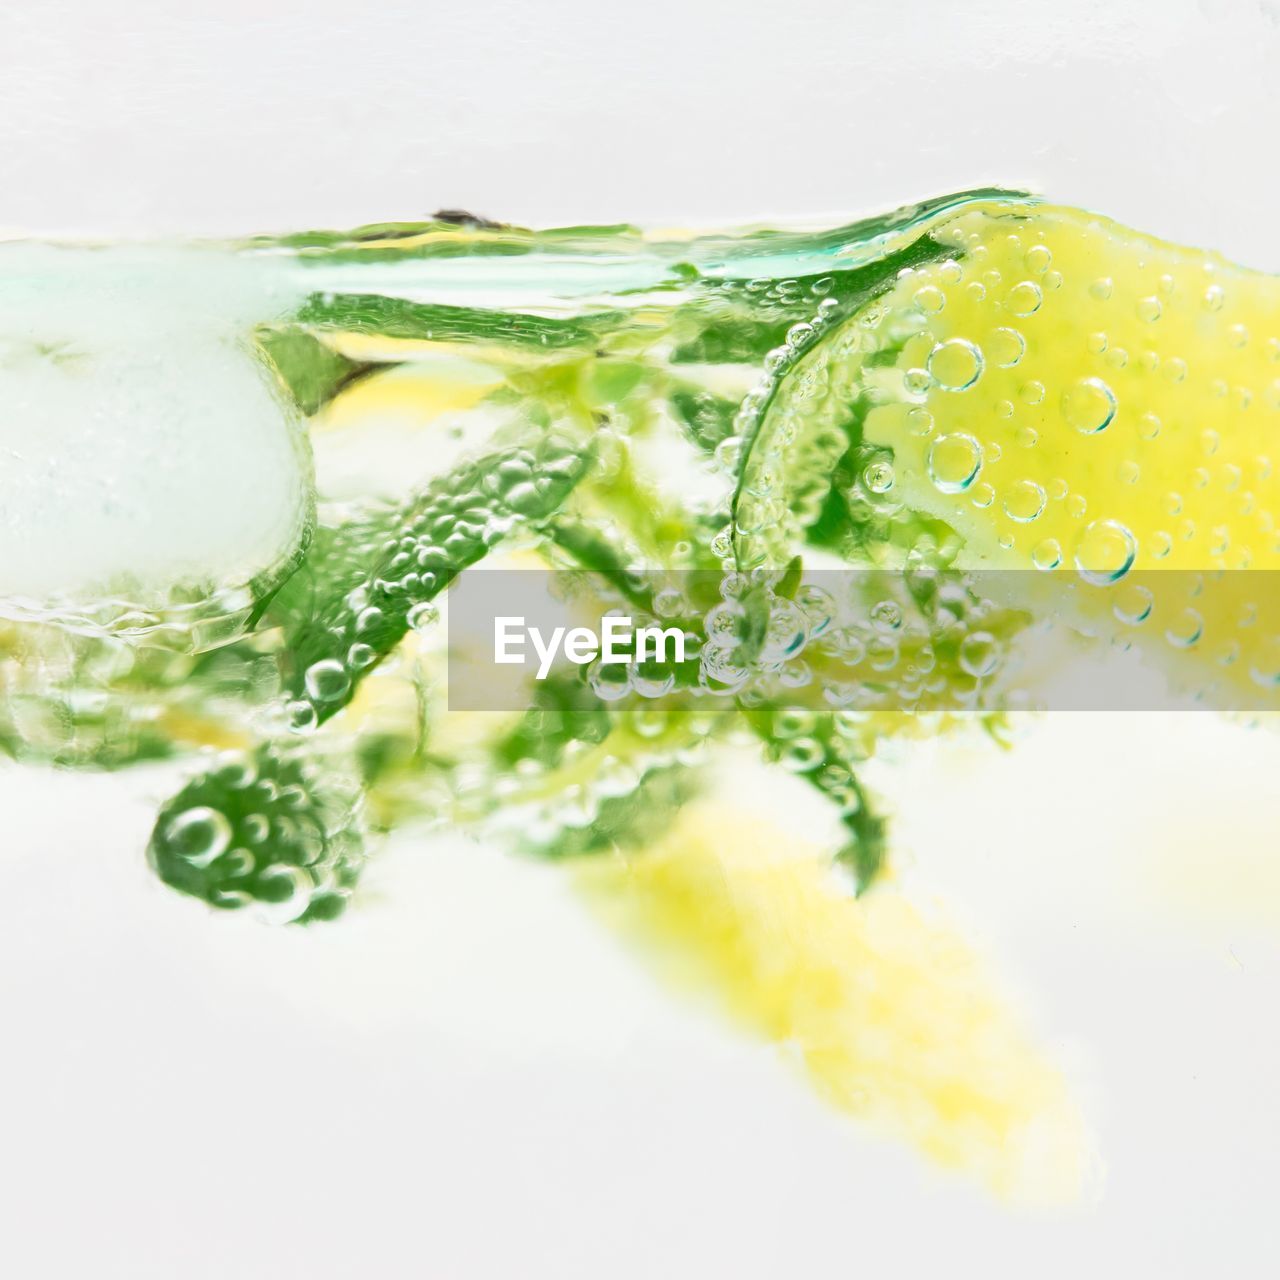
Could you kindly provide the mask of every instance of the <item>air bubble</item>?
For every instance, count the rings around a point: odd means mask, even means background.
[[[869,464],[863,471],[863,483],[868,491],[875,494],[883,494],[889,492],[893,487],[895,479],[894,469],[891,463],[885,460],[878,460]]]
[[[357,642],[349,648],[346,660],[347,666],[354,670],[363,670],[377,661],[377,651],[367,644]]]
[[[593,691],[601,700],[611,702],[623,698],[631,689],[632,676],[631,667],[624,663],[598,661],[591,666],[588,675],[588,682]]]
[[[962,391],[973,385],[981,374],[983,366],[983,357],[979,348],[967,339],[953,338],[934,347],[928,358],[928,371],[941,388],[952,391]]]
[[[969,488],[979,473],[982,463],[982,452],[979,444],[972,436],[962,433],[954,433],[939,437],[933,443],[928,454],[928,471],[931,480],[940,491],[946,493],[959,493]]]
[[[1038,285],[1030,281],[1024,281],[1012,286],[1006,298],[1006,307],[1014,316],[1025,317],[1032,315],[1040,308],[1043,298],[1042,291]]]
[[[917,407],[910,410],[907,415],[907,427],[911,434],[918,437],[925,437],[932,431],[934,424],[933,416],[926,409]]]
[[[342,698],[350,688],[350,677],[343,664],[334,659],[325,659],[312,664],[307,670],[305,676],[305,685],[309,694],[314,700],[322,702],[336,701]]]
[[[243,819],[242,826],[245,837],[250,843],[261,844],[267,839],[270,833],[270,822],[264,814],[252,813]]]
[[[1274,635],[1264,641],[1261,652],[1255,662],[1251,664],[1249,671],[1250,678],[1265,690],[1280,687],[1280,638]]]
[[[1001,651],[998,641],[989,632],[981,631],[969,635],[961,642],[958,658],[961,669],[973,678],[984,678],[994,673],[998,667]]]
[[[926,285],[916,291],[914,295],[914,302],[919,309],[928,314],[935,314],[942,311],[945,305],[945,296],[941,290],[935,286]]]
[[[1021,523],[1028,523],[1035,520],[1044,509],[1047,499],[1044,489],[1032,480],[1021,480],[1012,485],[1006,494],[1003,503],[1004,511],[1009,518]]]
[[[778,662],[793,657],[803,649],[809,638],[809,623],[802,610],[793,601],[783,598],[773,601],[766,629],[765,639],[760,652],[761,658],[767,662]]]
[[[1038,274],[1043,274],[1048,268],[1052,261],[1052,254],[1047,246],[1040,244],[1032,247],[1028,250],[1024,258],[1024,262],[1028,269]]]
[[[1075,551],[1075,562],[1081,578],[1094,585],[1107,585],[1119,581],[1131,568],[1137,553],[1136,539],[1129,529],[1117,521],[1108,519],[1095,521],[1084,529]]]
[[[1178,648],[1191,648],[1202,638],[1204,624],[1202,616],[1193,608],[1185,608],[1166,630],[1165,635],[1170,644]]]
[[[1154,601],[1152,592],[1146,587],[1136,583],[1127,583],[1120,586],[1113,604],[1113,612],[1116,618],[1124,624],[1134,626],[1139,625],[1149,617],[1153,609]]]
[[[221,762],[213,775],[219,783],[233,790],[240,790],[252,784],[257,778],[256,770],[251,760],[237,753],[229,753],[221,757]]]
[[[264,869],[255,886],[255,912],[267,920],[276,923],[286,923],[297,919],[310,904],[313,885],[311,878],[303,869],[284,863],[276,863]]]
[[[686,606],[686,601],[684,595],[678,588],[668,587],[657,591],[653,598],[654,613],[660,618],[667,619],[677,616]]]
[[[880,629],[891,631],[901,628],[903,621],[902,609],[893,600],[883,600],[878,602],[870,609],[870,616],[873,623]]]
[[[1032,550],[1032,562],[1037,569],[1046,571],[1058,568],[1062,562],[1062,554],[1060,544],[1054,539],[1049,538],[1041,542]]]
[[[817,637],[827,629],[837,614],[837,605],[831,593],[813,584],[806,584],[796,594],[796,601],[802,609],[808,624],[810,636]]]
[[[817,767],[823,761],[825,753],[820,743],[814,738],[802,738],[789,743],[783,750],[779,758],[783,766],[792,772],[799,773],[807,772]]]
[[[318,722],[318,716],[315,706],[309,701],[301,699],[289,702],[285,708],[288,727],[292,732],[302,734],[314,730]]]
[[[252,874],[256,866],[256,860],[251,852],[243,848],[237,848],[228,852],[223,861],[223,866],[227,875],[232,878],[240,878]]]
[[[717,465],[729,474],[736,474],[742,455],[744,443],[744,437],[737,435],[730,435],[719,442],[714,451],[714,458]]]
[[[999,327],[994,330],[987,342],[986,349],[994,364],[1003,368],[1013,367],[1019,362],[1025,353],[1026,345],[1025,340],[1018,330],[1007,327]]]
[[[169,851],[196,867],[206,867],[220,856],[229,846],[232,833],[231,826],[224,814],[217,810],[206,806],[198,806],[183,812],[170,823],[165,833]]]
[[[356,619],[356,634],[367,635],[377,630],[383,622],[384,618],[383,610],[373,606],[363,610]]]
[[[431,602],[421,602],[412,607],[407,614],[407,623],[414,632],[420,633],[428,629],[438,621],[439,611],[435,604]]]
[[[907,370],[904,376],[904,386],[908,394],[917,397],[921,397],[927,394],[933,383],[933,379],[928,370],[920,368],[912,368]]]
[[[1099,378],[1083,378],[1062,393],[1062,411],[1067,423],[1080,434],[1095,434],[1105,429],[1113,420],[1117,407],[1116,397],[1109,386]]]

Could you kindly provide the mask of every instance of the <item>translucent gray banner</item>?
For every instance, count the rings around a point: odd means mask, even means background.
[[[1255,714],[1280,709],[1280,574],[1268,571],[1130,571],[1112,581],[1065,571],[838,570],[762,571],[745,574],[479,568],[461,574],[448,599],[448,703],[456,709],[515,710],[546,699],[548,691],[611,703],[623,699],[738,699],[858,712],[954,713],[1008,710],[1158,710],[1194,708]]]

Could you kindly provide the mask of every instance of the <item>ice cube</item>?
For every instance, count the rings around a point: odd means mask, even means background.
[[[0,614],[115,597],[150,610],[204,592],[240,588],[285,564],[305,534],[313,504],[310,457],[300,421],[254,348],[253,327],[288,311],[296,300],[269,259],[237,259],[228,251],[142,246],[101,249],[22,243],[0,246]]]

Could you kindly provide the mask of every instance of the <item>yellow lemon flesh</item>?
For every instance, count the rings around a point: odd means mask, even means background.
[[[944,520],[963,538],[966,565],[1029,572],[1011,577],[1024,603],[1064,602],[1063,574],[1071,575],[1069,608],[1125,645],[1136,645],[1203,695],[1260,699],[1280,693],[1280,613],[1270,571],[1280,569],[1280,481],[1274,459],[1280,444],[1280,280],[1233,265],[1216,255],[1172,246],[1076,209],[987,206],[966,213],[935,229],[935,240],[954,246],[955,256],[904,274],[861,318],[863,360],[878,350],[878,401],[865,413],[864,441],[892,450],[896,491],[908,505]]]

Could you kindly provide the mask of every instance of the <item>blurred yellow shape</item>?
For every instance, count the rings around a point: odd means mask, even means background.
[[[740,1024],[795,1052],[819,1093],[875,1128],[907,1140],[936,1162],[982,1178],[997,1193],[1021,1200],[1062,1201],[1080,1194],[1089,1164],[1087,1134],[1062,1077],[998,995],[974,954],[948,928],[932,922],[891,886],[855,899],[816,848],[799,849],[785,834],[727,808],[705,804],[688,807],[665,838],[645,852],[583,863],[580,881],[606,921],[642,947],[671,982],[687,989],[716,992]]]

